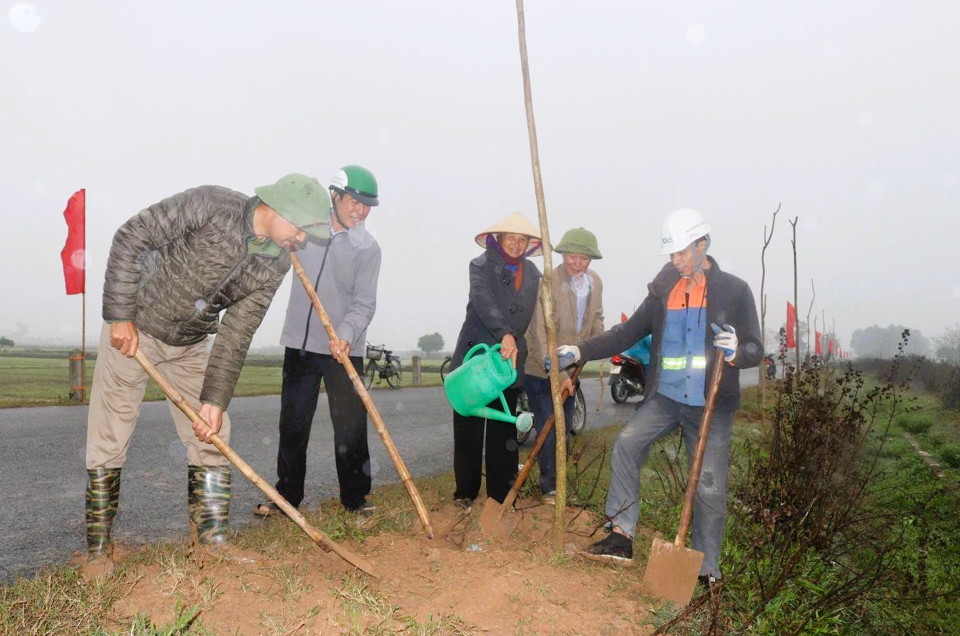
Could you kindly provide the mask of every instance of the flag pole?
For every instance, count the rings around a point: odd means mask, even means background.
[[[81,404],[86,404],[86,385],[85,362],[86,358],[85,337],[85,283],[84,285],[84,290],[82,293],[82,325],[81,348],[81,379],[80,377]]]
[[[86,265],[86,242],[85,238],[86,218],[86,209],[85,192],[84,194],[84,210],[83,221],[84,253],[82,303],[81,353],[81,376],[80,380],[81,404],[86,404],[86,393],[87,389],[85,368],[86,354],[85,323],[86,314],[85,310],[86,284],[86,273],[85,269]]]

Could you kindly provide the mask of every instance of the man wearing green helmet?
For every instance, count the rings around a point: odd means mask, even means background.
[[[567,231],[554,250],[563,256],[563,266],[556,268],[552,286],[553,309],[558,345],[574,345],[604,332],[602,296],[602,283],[595,271],[589,269],[591,262],[602,258],[595,234],[581,227]],[[545,362],[547,344],[542,305],[538,301],[526,337],[530,352],[525,363],[523,384],[537,423],[542,426],[553,413],[552,393]],[[555,429],[551,429],[538,458],[540,469],[540,486],[545,503],[553,504],[556,484],[555,458],[556,448]],[[569,428],[573,418],[574,401],[572,397],[575,391],[567,371],[562,370],[560,375],[562,383],[560,389],[565,398],[564,407],[565,422]]]
[[[357,369],[362,369],[363,357],[351,353],[364,351],[367,328],[375,313],[377,285],[381,261],[380,247],[366,229],[364,221],[378,201],[377,181],[370,171],[358,165],[348,165],[337,171],[330,180],[331,203],[328,239],[308,243],[299,256],[305,272],[311,279],[340,339],[336,341],[329,340],[302,285],[293,284],[281,340],[285,350],[279,424],[280,438],[277,463],[277,490],[295,507],[303,501],[308,442],[322,381],[326,387],[330,416],[334,432],[335,457],[342,505],[349,510],[369,514],[373,512],[373,504],[365,500],[371,489],[371,474],[367,435],[367,412],[338,357],[347,355]],[[278,511],[271,501],[255,507],[255,515],[268,516]]]
[[[305,241],[308,234],[318,239],[329,235],[329,195],[315,179],[291,173],[273,185],[257,188],[253,197],[218,186],[201,186],[172,196],[132,216],[116,231],[107,264],[103,297],[103,324],[89,407],[86,461],[89,483],[86,493],[86,531],[89,557],[83,573],[92,579],[113,570],[110,534],[119,501],[120,478],[148,377],[133,356],[140,349],[171,381],[193,406],[199,404],[202,422],[192,422],[171,404],[170,410],[188,458],[189,519],[202,545],[221,551],[225,545],[230,493],[230,465],[217,449],[205,441],[215,433],[229,444],[230,422],[226,412],[252,338],[290,265],[289,252]],[[207,342],[210,334],[217,334],[210,349]]]

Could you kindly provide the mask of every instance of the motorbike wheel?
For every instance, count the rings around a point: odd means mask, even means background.
[[[611,395],[614,401],[619,404],[625,403],[631,395],[631,390],[629,386],[622,378],[619,377],[611,383]]]
[[[584,396],[581,389],[578,385],[576,391],[574,398],[575,402],[574,407],[573,420],[568,427],[572,435],[577,435],[581,433],[585,427],[586,421],[586,405]]]
[[[521,390],[519,394],[515,411],[515,415],[525,411],[532,412],[529,401],[529,399],[525,392]],[[530,438],[531,434],[536,438],[537,430],[537,425],[535,420],[533,426],[527,431],[523,433],[517,432],[517,441],[518,445],[522,445]]]

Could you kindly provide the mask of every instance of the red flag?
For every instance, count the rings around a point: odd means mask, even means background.
[[[629,319],[628,318],[626,314],[622,312],[621,315],[621,322],[625,322]]]
[[[787,334],[787,348],[796,348],[797,345],[796,340],[796,325],[797,321],[796,308],[791,303],[787,302],[787,324],[786,328]]]
[[[72,195],[64,212],[64,216],[68,226],[68,234],[65,245],[61,253],[67,295],[85,293],[85,189],[81,189]]]
[[[831,338],[828,342],[828,354],[833,354],[834,347],[834,343],[832,339]]]
[[[815,350],[815,355],[822,355],[822,332],[815,332],[816,337]]]

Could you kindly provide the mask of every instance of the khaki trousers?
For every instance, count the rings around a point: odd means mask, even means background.
[[[135,359],[126,357],[110,345],[109,324],[105,323],[102,329],[89,406],[86,452],[86,469],[105,468],[119,468],[123,466],[138,417],[148,378],[147,374]],[[206,341],[186,347],[170,346],[140,330],[139,335],[139,348],[195,409],[199,410],[199,397],[209,356]],[[188,465],[211,467],[229,465],[228,461],[212,444],[200,442],[193,433],[192,422],[168,399],[168,406],[178,434],[187,450]],[[231,426],[229,416],[224,412],[219,437],[229,444]]]

